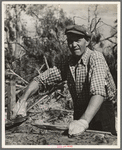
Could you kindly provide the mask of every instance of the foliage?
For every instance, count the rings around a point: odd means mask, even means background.
[[[46,63],[44,57],[46,57],[49,67],[52,67],[58,63],[62,57],[67,57],[70,53],[67,46],[66,40],[66,36],[64,35],[64,31],[66,26],[75,23],[71,18],[68,18],[63,10],[50,5],[43,5],[45,4],[40,5],[34,4],[28,5],[18,5],[6,5],[6,15],[7,17],[5,21],[5,32],[9,34],[7,38],[7,43],[8,45],[5,49],[5,53],[6,69],[10,68],[13,70],[23,78],[30,82],[34,76],[38,74],[40,71],[44,71],[46,69],[46,65],[40,70],[41,66]],[[94,50],[94,49],[102,51],[104,55],[109,66],[113,76],[116,83],[117,84],[116,78],[117,74],[116,65],[117,67],[117,35],[116,37],[117,31],[117,19],[115,22],[115,26],[111,28],[111,37],[105,38],[107,39],[102,39],[102,32],[100,31],[99,24],[102,25],[106,24],[102,22],[101,18],[98,18],[98,6],[96,6],[94,12],[94,17],[89,24],[89,28],[92,33],[92,38],[89,47],[90,49]],[[32,17],[35,22],[35,32],[36,38],[28,36],[28,32],[26,27],[22,23],[20,17],[22,12],[25,12],[27,15]],[[19,46],[15,51],[21,52],[21,56],[20,54],[19,57],[16,57],[11,42],[16,42],[18,41],[17,45]],[[107,41],[110,43],[109,46],[105,47],[105,42]],[[22,38],[22,43],[18,43],[21,36]],[[13,13],[11,12],[13,9]]]
[[[104,55],[109,66],[111,72],[113,76],[116,86],[117,86],[117,20],[115,20],[115,22],[113,23],[115,23],[114,27],[111,28],[111,34],[110,39],[108,39],[110,43],[111,41],[111,45],[109,46],[105,49],[104,50]]]
[[[12,76],[6,72],[12,71],[12,73],[18,75],[17,82],[16,80],[17,86],[16,92],[18,92],[16,96],[17,101],[23,93],[25,88],[25,83],[28,84],[34,77],[38,75],[42,72],[47,69],[46,59],[50,68],[58,64],[61,60],[61,59],[66,57],[71,54],[67,47],[66,36],[64,35],[65,27],[68,25],[74,24],[74,21],[70,18],[67,17],[65,13],[62,9],[58,10],[58,9],[51,6],[43,5],[6,5],[7,7],[6,12],[6,16],[4,24],[5,24],[6,42],[7,46],[5,48],[5,58],[6,80]],[[95,49],[99,51],[104,52],[103,53],[108,64],[113,77],[117,86],[117,35],[116,37],[117,31],[117,21],[115,21],[115,26],[111,28],[111,36],[105,39],[102,39],[102,33],[97,27],[102,19],[98,19],[96,11],[95,12],[95,18],[92,19],[90,23],[90,29],[92,33],[92,36],[89,48],[93,50]],[[72,100],[67,87],[63,89],[63,93],[57,93],[58,97],[59,96],[63,94],[63,98],[60,98],[60,101],[54,104],[54,97],[50,102],[49,106],[55,108],[59,107],[59,109],[62,108],[71,110],[73,109]],[[28,35],[28,30],[21,21],[20,17],[22,12],[25,12],[27,15],[32,17],[35,22],[35,37]],[[109,41],[109,46],[105,47],[105,41]],[[33,97],[31,102],[29,99],[29,105],[36,100]],[[36,110],[41,110],[41,104]],[[18,89],[20,84],[22,88]],[[44,103],[43,107],[47,106]],[[16,55],[17,52],[20,55]],[[55,96],[55,102],[57,97]],[[20,43],[20,39],[22,40]],[[14,48],[15,45],[15,50]],[[65,120],[64,116],[63,117]]]

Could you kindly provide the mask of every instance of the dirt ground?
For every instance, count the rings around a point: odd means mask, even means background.
[[[117,145],[117,136],[113,136],[109,134],[95,133],[84,132],[83,134],[77,137],[73,137],[71,138],[65,135],[62,135],[63,131],[53,130],[49,130],[41,129],[37,127],[32,125],[35,120],[35,118],[37,119],[38,117],[38,120],[40,116],[38,113],[38,115],[31,117],[25,122],[20,125],[5,131],[5,145]],[[64,116],[62,120],[60,117],[60,120],[55,118],[56,120],[51,121],[50,125],[51,124],[56,125],[62,124],[62,127],[66,122],[63,121],[65,120],[67,116]],[[68,117],[70,116],[71,117],[69,114]],[[46,113],[45,116],[47,115]],[[58,114],[57,112],[56,114]],[[60,116],[60,113],[59,114]],[[44,118],[44,115],[43,116]]]
[[[70,96],[66,89],[65,91],[64,89],[63,96],[55,93],[50,96],[49,99],[47,99],[36,105],[28,111],[27,115],[29,116],[27,120],[20,125],[12,128],[5,131],[5,145],[117,145],[117,136],[113,136],[109,134],[86,132],[85,132],[81,135],[77,137],[74,137],[70,138],[67,136],[62,135],[63,131],[55,130],[51,130],[41,129],[32,125],[36,122],[44,123],[48,123],[51,125],[59,125],[64,126],[62,125],[67,125],[72,121],[73,117],[73,109]],[[30,98],[28,101],[28,108],[34,104],[40,97],[35,96],[35,97]]]
[[[56,131],[46,131],[46,133],[18,133],[20,132],[14,133],[6,133],[6,140],[5,144],[8,145],[116,145],[117,143],[116,138],[111,136],[105,135],[104,140],[95,139],[95,135],[93,134],[85,133],[82,135],[78,137],[73,138],[69,138],[65,136],[62,136],[62,132]]]

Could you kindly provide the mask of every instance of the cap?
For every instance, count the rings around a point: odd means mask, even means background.
[[[84,36],[84,37],[89,38],[91,37],[91,33],[84,25],[80,26],[82,25],[70,25],[69,27],[68,25],[65,31],[65,34],[68,35],[70,33],[72,33]]]

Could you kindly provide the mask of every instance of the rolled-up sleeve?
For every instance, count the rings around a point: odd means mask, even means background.
[[[36,80],[34,81],[38,82],[38,84],[43,84],[44,86],[51,85],[58,82],[62,81],[61,74],[59,69],[56,69],[58,68],[54,66],[53,68],[50,68],[36,77],[32,80]]]
[[[96,55],[95,53],[94,56],[93,56],[91,61],[93,62],[91,62],[92,66],[91,76],[90,83],[90,95],[100,95],[104,97],[106,97],[106,91],[105,87],[106,83],[106,78],[105,80],[107,73],[107,69],[105,60],[102,54]]]

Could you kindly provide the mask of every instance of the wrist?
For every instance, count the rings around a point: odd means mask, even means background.
[[[86,120],[88,123],[89,124],[91,120],[92,119],[88,116],[90,115],[83,114],[83,115],[80,119]]]
[[[80,119],[78,120],[81,125],[82,123],[82,127],[83,125],[86,130],[89,126],[89,122],[88,124],[87,120],[83,119]]]

